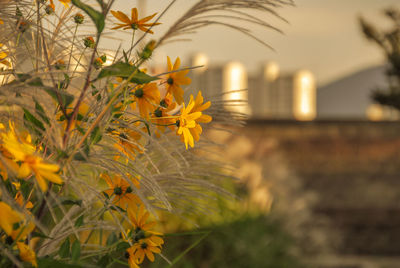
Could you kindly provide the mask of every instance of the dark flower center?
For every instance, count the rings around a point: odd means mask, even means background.
[[[114,188],[114,194],[119,195],[121,195],[123,192],[121,188],[122,187],[118,187]]]
[[[132,23],[131,26],[132,29],[137,30],[138,29],[138,25],[136,23]]]
[[[130,186],[126,189],[126,193],[132,193],[132,191],[133,191],[131,187]]]
[[[148,247],[147,243],[143,242],[141,245],[142,250],[143,249],[146,249]]]
[[[157,117],[162,117],[162,111],[161,110],[157,108],[154,112],[154,115]]]
[[[11,236],[7,236],[6,240],[5,241],[7,245],[9,245],[13,244],[14,241],[12,237]]]
[[[173,77],[172,79],[171,77],[167,79],[167,83],[170,85],[173,85],[174,83]]]
[[[144,94],[143,89],[137,89],[134,94],[137,98],[139,98],[143,97]]]
[[[160,101],[160,106],[161,106],[165,108],[169,107],[168,106],[165,100],[166,99],[164,99]]]
[[[128,136],[123,133],[120,133],[119,135],[122,139],[126,139],[127,141],[128,137]]]

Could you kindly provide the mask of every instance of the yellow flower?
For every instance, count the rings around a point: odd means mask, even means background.
[[[150,214],[145,209],[143,205],[136,205],[128,208],[128,216],[129,220],[133,227],[133,232],[132,236],[135,243],[143,239],[149,239],[153,245],[160,246],[164,243],[163,239],[160,237],[164,234],[150,230],[156,225],[156,221],[148,221]]]
[[[132,8],[131,13],[131,19],[125,14],[123,12],[119,11],[111,11],[112,15],[122,22],[123,23],[116,24],[119,25],[111,29],[118,29],[123,28],[123,30],[129,29],[131,28],[134,30],[138,29],[144,32],[148,33],[153,34],[153,31],[149,30],[149,27],[156,26],[154,25],[158,25],[161,23],[148,23],[148,21],[152,19],[157,13],[139,20],[138,17],[138,13],[136,8]]]
[[[212,121],[212,117],[203,113],[204,110],[209,108],[211,104],[211,102],[209,101],[203,104],[203,98],[201,92],[202,91],[199,91],[194,102],[195,103],[193,109],[192,108],[192,113],[196,112],[200,112],[202,113],[200,117],[196,119],[196,123],[208,123]],[[190,128],[190,132],[193,137],[195,141],[199,141],[200,135],[202,132],[202,128],[200,124],[196,124],[195,128]],[[193,101],[193,95],[191,95],[189,100]]]
[[[82,102],[78,110],[78,114],[75,119],[71,124],[70,129],[70,131],[74,130],[77,127],[81,128],[85,127],[83,122],[89,117],[93,115],[92,113],[89,113],[89,105],[83,102]],[[63,122],[63,130],[61,134],[64,135],[64,132],[67,127],[68,123],[68,121],[65,117],[61,111],[60,110],[57,114],[57,120],[61,122]],[[70,117],[71,117],[73,113],[73,110],[76,104],[75,103],[70,105],[66,108],[66,112],[69,118]]]
[[[160,101],[160,93],[159,91],[156,83],[151,83],[147,84],[142,87],[140,87],[133,92],[134,99],[135,101],[132,106],[132,109],[135,109],[136,103],[137,103],[139,110],[141,116],[145,118],[149,118],[149,114],[153,112]]]
[[[159,106],[153,113],[151,119],[152,123],[156,124],[157,128],[162,132],[166,131],[165,130],[166,125],[167,126],[173,130],[176,126],[176,119],[170,115],[170,111],[171,113],[176,107],[176,103],[172,101],[172,95],[168,92],[166,96],[163,100],[162,99]],[[155,135],[158,135],[157,131]]]
[[[134,160],[136,156],[137,153],[142,153],[143,149],[138,142],[141,138],[141,134],[139,132],[128,129],[118,132],[116,131],[112,134],[116,134],[118,137],[118,142],[114,144],[114,147],[118,150],[129,159]],[[116,155],[114,159],[116,160],[119,159],[120,155]]]
[[[31,209],[33,206],[33,204],[29,201],[25,203],[24,197],[23,196],[21,192],[19,191],[14,198],[17,204],[26,209]]]
[[[18,170],[18,165],[11,159],[13,158],[11,154],[0,144],[0,174],[4,181],[6,181],[8,178],[8,171],[7,167],[12,170],[14,171]]]
[[[63,7],[67,8],[70,6],[67,4],[71,2],[71,0],[59,0],[59,2],[60,2],[65,6]]]
[[[26,244],[22,242],[17,242],[17,246],[20,253],[19,254],[21,258],[24,262],[28,262],[32,264],[35,267],[37,267],[36,255],[34,251]]]
[[[11,65],[9,61],[7,60],[8,54],[6,51],[2,51],[0,50],[0,64],[2,64],[8,67],[11,67]],[[2,42],[1,44],[0,42],[0,49],[3,46]]]
[[[48,188],[47,184],[45,180],[47,180],[57,184],[62,184],[63,182],[61,178],[57,173],[59,169],[58,165],[45,163],[43,162],[42,158],[32,155],[26,155],[23,160],[18,172],[18,178],[24,178],[28,176],[32,173],[34,173],[37,181],[41,190],[45,192]]]
[[[133,227],[133,231],[128,231],[128,237],[132,239],[133,246],[127,249],[127,257],[129,258],[128,262],[130,263],[131,267],[136,267],[135,265],[142,263],[144,259],[144,256],[147,256],[150,261],[154,261],[154,257],[153,253],[161,253],[161,247],[164,242],[160,236],[163,234],[149,230],[156,225],[156,221],[148,221],[150,214],[145,209],[143,205],[136,206],[136,205],[128,208],[128,216],[129,220]]]
[[[4,181],[6,181],[8,178],[8,172],[7,168],[8,166],[11,170],[15,171],[18,169],[18,165],[12,160],[14,158],[13,157],[4,147],[0,142],[0,174]],[[5,128],[4,126],[1,122],[0,125],[0,132],[3,132],[4,134]],[[30,139],[30,137],[31,136],[27,135],[26,139]]]
[[[130,222],[135,229],[135,231],[141,231],[139,230],[148,231],[157,224],[155,223],[157,222],[153,221],[147,222],[148,219],[150,215],[145,209],[143,205],[138,205],[140,206],[135,206],[128,208],[128,217],[130,221]],[[163,235],[158,233],[157,233],[159,235]]]
[[[128,259],[128,263],[130,268],[139,268],[138,264],[137,264],[134,252],[134,249],[131,247],[127,249],[125,257],[126,256]]]
[[[188,74],[189,70],[179,71],[178,72],[181,62],[179,57],[178,57],[173,66],[170,59],[168,55],[167,57],[167,64],[168,72],[170,72],[167,77],[166,84],[167,82],[167,92],[171,93],[174,97],[176,101],[179,105],[182,104],[183,100],[183,96],[184,92],[180,85],[188,85],[191,83],[191,79],[185,76]]]
[[[3,202],[0,202],[0,226],[6,234],[14,240],[22,241],[20,240],[25,240],[26,236],[31,233],[35,227],[34,222],[27,222],[23,214],[13,210],[9,205]]]
[[[133,254],[134,257],[137,262],[138,263],[142,263],[144,259],[145,255],[151,262],[154,262],[154,254],[152,253],[161,253],[161,249],[160,246],[162,245],[152,242],[154,241],[149,238],[144,238],[146,239],[142,239],[137,243],[135,244],[130,248],[129,255]]]
[[[45,179],[53,182],[58,184],[62,184],[62,180],[58,174],[56,174],[59,170],[58,165],[53,164],[45,163],[41,157],[34,155],[36,148],[30,143],[30,136],[28,136],[28,140],[23,140],[16,135],[12,122],[9,123],[10,129],[7,133],[0,133],[0,137],[2,138],[3,146],[13,157],[15,162],[19,162],[21,163],[17,170],[17,177],[22,178],[26,178],[32,173],[34,173],[37,181],[42,191],[47,191],[48,186]]]
[[[194,128],[196,128],[197,123],[196,120],[200,118],[202,115],[202,113],[198,111],[199,112],[194,112],[192,111],[194,107],[195,103],[192,98],[187,106],[186,109],[184,104],[182,108],[181,109],[181,113],[177,121],[178,128],[177,133],[177,135],[180,135],[184,143],[185,143],[186,149],[188,149],[188,144],[192,147],[194,147],[194,139],[192,135],[190,130]]]
[[[136,204],[141,203],[141,201],[138,196],[132,193],[133,191],[130,183],[119,176],[115,174],[112,179],[108,174],[102,174],[101,177],[105,180],[109,187],[110,188],[104,191],[110,198],[114,197],[113,199],[113,203],[118,206],[125,210],[130,207]],[[134,179],[130,181],[139,189],[139,184],[138,180]]]

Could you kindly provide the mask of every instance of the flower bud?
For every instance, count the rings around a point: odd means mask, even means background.
[[[99,57],[95,59],[93,63],[93,64],[96,69],[100,69],[104,63],[101,58],[102,57]]]
[[[82,14],[78,13],[74,16],[74,22],[77,24],[82,24],[84,21],[84,16]]]
[[[54,13],[55,11],[54,5],[50,5],[52,4],[48,5],[45,7],[45,10],[46,14],[50,15]]]
[[[57,70],[62,70],[66,68],[66,65],[63,59],[60,59],[56,62],[55,67]]]
[[[152,40],[148,43],[147,43],[145,47],[142,52],[141,52],[139,56],[143,59],[146,60],[150,58],[151,57],[155,47],[156,43],[156,41],[154,40]]]
[[[95,44],[95,42],[93,38],[93,37],[90,36],[83,39],[84,43],[84,46],[88,48],[94,48]]]
[[[101,57],[100,55],[100,58],[104,64],[107,60],[107,57],[104,53]]]

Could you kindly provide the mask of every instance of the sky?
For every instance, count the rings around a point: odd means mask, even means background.
[[[178,56],[183,60],[196,52],[204,52],[210,57],[210,64],[221,64],[231,61],[239,61],[245,65],[250,74],[256,72],[265,61],[274,61],[278,63],[282,72],[289,72],[301,69],[307,69],[314,73],[318,84],[322,85],[358,70],[385,62],[380,49],[366,40],[361,33],[357,18],[361,15],[370,21],[376,23],[382,27],[390,25],[382,15],[382,9],[392,6],[400,8],[400,0],[295,0],[295,7],[288,6],[278,10],[279,14],[285,18],[289,23],[284,22],[274,18],[269,14],[257,14],[270,23],[282,30],[284,35],[264,28],[252,27],[257,36],[274,48],[274,51],[264,46],[236,31],[218,26],[214,26],[203,29],[195,35],[191,35],[192,42],[174,43],[161,47],[156,59],[160,59],[168,55],[174,58]],[[161,20],[163,24],[157,27],[154,37],[158,37],[192,5],[198,0],[179,0]],[[169,4],[169,0],[147,0],[145,14],[139,13],[139,18],[159,11]],[[126,12],[136,5],[136,0],[117,1],[116,9]],[[123,39],[129,39],[128,35],[124,35]]]

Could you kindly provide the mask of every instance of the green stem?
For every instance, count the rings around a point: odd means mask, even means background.
[[[171,126],[176,125],[176,123],[172,124],[167,124],[165,125],[163,124],[151,123],[157,126]]]
[[[67,70],[69,70],[72,56],[74,44],[75,39],[77,31],[78,25],[77,23],[75,27],[75,28],[72,42],[70,56],[69,54],[69,59],[67,67]]]
[[[137,31],[133,30],[133,34],[132,35],[130,49],[128,57],[128,61],[131,56],[132,50],[134,49],[132,49],[134,41],[135,33]]]
[[[37,23],[36,42],[36,62],[35,71],[38,72],[39,66],[39,48],[40,44],[39,33],[39,23],[41,18],[40,17],[40,3],[41,2],[37,1],[37,6],[36,4],[37,10]]]
[[[128,83],[134,76],[137,72],[139,68],[139,66],[144,62],[140,62],[134,72],[122,83],[119,86],[116,90],[115,94],[109,101],[86,132],[80,140],[74,147],[69,158],[68,157],[68,161],[70,161],[77,150],[81,148],[85,140],[99,123],[116,100],[118,96],[122,91]]]
[[[19,40],[20,40],[21,33],[18,33],[16,43],[16,48],[19,44]]]
[[[27,43],[28,42],[24,39],[23,38],[23,42],[30,56],[31,55],[32,55]],[[33,69],[34,67],[35,69],[35,64],[33,59],[31,58],[33,57],[29,57],[31,61]]]
[[[78,67],[78,65],[79,65],[82,58],[85,52],[86,48],[84,48],[84,49],[80,55],[80,56],[77,63],[76,64],[75,68],[71,76],[71,78],[73,77]]]

